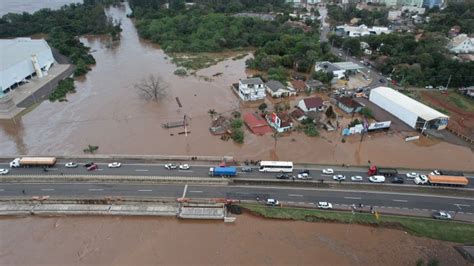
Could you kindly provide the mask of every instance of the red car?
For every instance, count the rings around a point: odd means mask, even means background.
[[[98,168],[97,164],[94,164],[90,165],[87,169],[88,171],[92,171],[97,169]]]

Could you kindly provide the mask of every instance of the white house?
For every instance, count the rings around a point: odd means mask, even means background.
[[[351,26],[344,24],[346,25],[338,26],[336,28],[336,33],[343,36],[353,37],[357,37],[369,35],[374,35],[387,34],[391,33],[391,29],[390,31],[387,27],[375,27],[375,26],[370,28],[363,24],[364,25],[355,26]]]
[[[319,97],[313,97],[309,98],[306,98],[299,101],[297,107],[301,109],[302,111],[306,113],[310,111],[322,111],[324,108],[323,99]]]
[[[263,81],[259,78],[249,78],[251,79],[247,79],[239,80],[238,91],[239,97],[244,101],[251,101],[262,100],[266,97],[265,89]]]
[[[346,70],[339,67],[330,62],[326,61],[322,61],[324,62],[316,62],[315,69],[315,71],[322,71],[326,73],[332,73],[334,77],[335,77],[338,79],[344,78],[345,76],[345,72]]]
[[[293,127],[293,123],[292,120],[288,114],[284,113],[272,113],[266,116],[268,124],[272,127],[279,133],[283,132],[288,131]]]
[[[474,38],[470,38],[465,34],[461,34],[451,39],[452,40],[448,43],[447,47],[451,52],[456,53],[473,53],[474,51]]]
[[[296,95],[296,90],[292,88],[288,87],[284,85],[280,82],[275,80],[269,80],[266,84],[265,83],[266,91],[274,98],[286,97]]]

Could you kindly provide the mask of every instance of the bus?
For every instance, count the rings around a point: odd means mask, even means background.
[[[293,172],[293,162],[281,161],[261,161],[259,171],[262,172],[280,172],[280,173],[284,172],[289,173]]]

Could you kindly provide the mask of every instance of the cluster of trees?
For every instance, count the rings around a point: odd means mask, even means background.
[[[359,24],[364,24],[368,26],[379,25],[388,25],[389,23],[387,18],[388,14],[388,9],[382,8],[376,10],[370,11],[366,9],[361,10],[357,9],[355,4],[349,4],[347,7],[343,8],[337,5],[327,5],[329,17],[333,24],[340,24],[349,23],[352,18],[357,18],[361,19]]]
[[[120,0],[85,0],[83,4],[73,4],[64,6],[58,10],[42,9],[32,14],[27,13],[17,14],[9,13],[0,18],[0,38],[6,38],[28,36],[35,34],[48,34],[48,43],[53,47],[57,49],[63,54],[69,57],[77,67],[75,74],[80,76],[89,70],[89,65],[95,63],[94,59],[89,53],[89,48],[85,47],[76,37],[85,34],[109,34],[116,39],[121,30],[120,25],[107,18],[104,11],[104,7],[102,3],[114,3]]]
[[[436,8],[429,10],[430,21],[423,26],[424,30],[432,32],[441,32],[445,34],[449,31],[451,27],[456,26],[456,25],[461,27],[461,32],[468,34],[472,34],[474,31],[474,1],[465,1],[463,2],[451,3],[444,9],[440,11],[438,8]]]

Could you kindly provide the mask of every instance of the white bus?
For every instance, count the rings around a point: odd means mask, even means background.
[[[293,162],[281,161],[261,161],[259,171],[262,172],[282,172],[291,173],[293,170]]]

